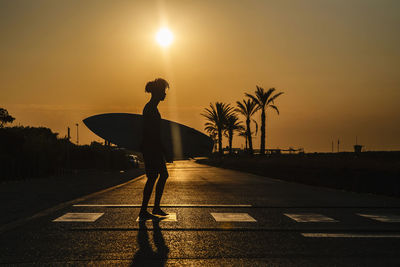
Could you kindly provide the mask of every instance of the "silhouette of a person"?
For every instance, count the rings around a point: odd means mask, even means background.
[[[161,210],[160,203],[166,181],[168,177],[168,172],[166,166],[166,160],[172,163],[172,157],[167,152],[161,140],[161,116],[157,108],[159,102],[164,100],[166,96],[166,90],[169,86],[168,81],[158,78],[153,81],[148,82],[145,88],[145,92],[151,93],[151,99],[145,106],[143,110],[143,133],[142,150],[146,172],[147,180],[143,193],[143,199],[141,209],[139,215],[140,219],[154,219],[155,215],[167,216],[168,214]],[[157,181],[154,207],[152,212],[154,215],[151,214],[147,210],[148,203],[156,181]]]

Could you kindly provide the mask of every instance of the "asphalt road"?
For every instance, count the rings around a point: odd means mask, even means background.
[[[162,201],[165,211],[176,215],[176,221],[168,220],[142,222],[136,221],[140,205],[145,178],[141,177],[113,190],[92,196],[63,208],[28,221],[22,225],[0,234],[0,265],[50,266],[83,265],[162,266],[166,265],[215,266],[400,266],[400,199],[346,192],[291,183],[240,172],[199,165],[191,161],[178,161],[168,167],[170,174]],[[99,217],[93,222],[59,221],[65,214],[75,220],[83,220],[87,217]]]

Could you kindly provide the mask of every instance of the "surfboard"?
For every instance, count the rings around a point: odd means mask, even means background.
[[[142,141],[143,126],[142,123],[143,118],[141,114],[121,113],[107,113],[105,114],[100,114],[89,117],[83,120],[84,124],[94,133],[100,137],[120,147],[139,152]],[[204,156],[210,154],[214,145],[212,139],[208,136],[190,127],[168,120],[162,119],[161,126],[161,139],[169,153],[176,159],[180,159],[199,156]]]

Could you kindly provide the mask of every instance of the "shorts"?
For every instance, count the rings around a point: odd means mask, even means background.
[[[166,162],[163,154],[157,151],[146,151],[148,152],[143,152],[143,156],[144,160],[146,174],[151,174],[155,175],[162,174],[167,174],[168,176],[168,172],[166,166]]]

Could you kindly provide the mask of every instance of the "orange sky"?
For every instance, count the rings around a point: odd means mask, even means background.
[[[72,1],[40,1],[0,0],[0,107],[6,108],[17,119],[14,124],[49,127],[64,137],[68,125],[73,128],[73,141],[76,137],[74,124],[91,115],[110,112],[125,112],[140,113],[149,96],[143,92],[145,83],[156,77],[165,77],[171,84],[166,101],[158,106],[163,117],[202,130],[204,121],[200,114],[211,102],[220,101],[233,104],[244,97],[245,92],[253,93],[257,84],[266,89],[273,87],[285,93],[276,102],[282,113],[278,116],[271,110],[267,117],[267,148],[304,147],[306,151],[331,151],[331,140],[341,138],[341,149],[351,150],[357,134],[359,142],[369,150],[400,150],[400,33],[400,1],[378,0],[239,1]],[[169,48],[161,48],[155,41],[155,34],[161,26],[168,26],[176,38]],[[99,139],[80,123],[80,144]],[[234,143],[238,148],[244,143],[242,138],[234,137]],[[259,147],[259,135],[254,144]]]

